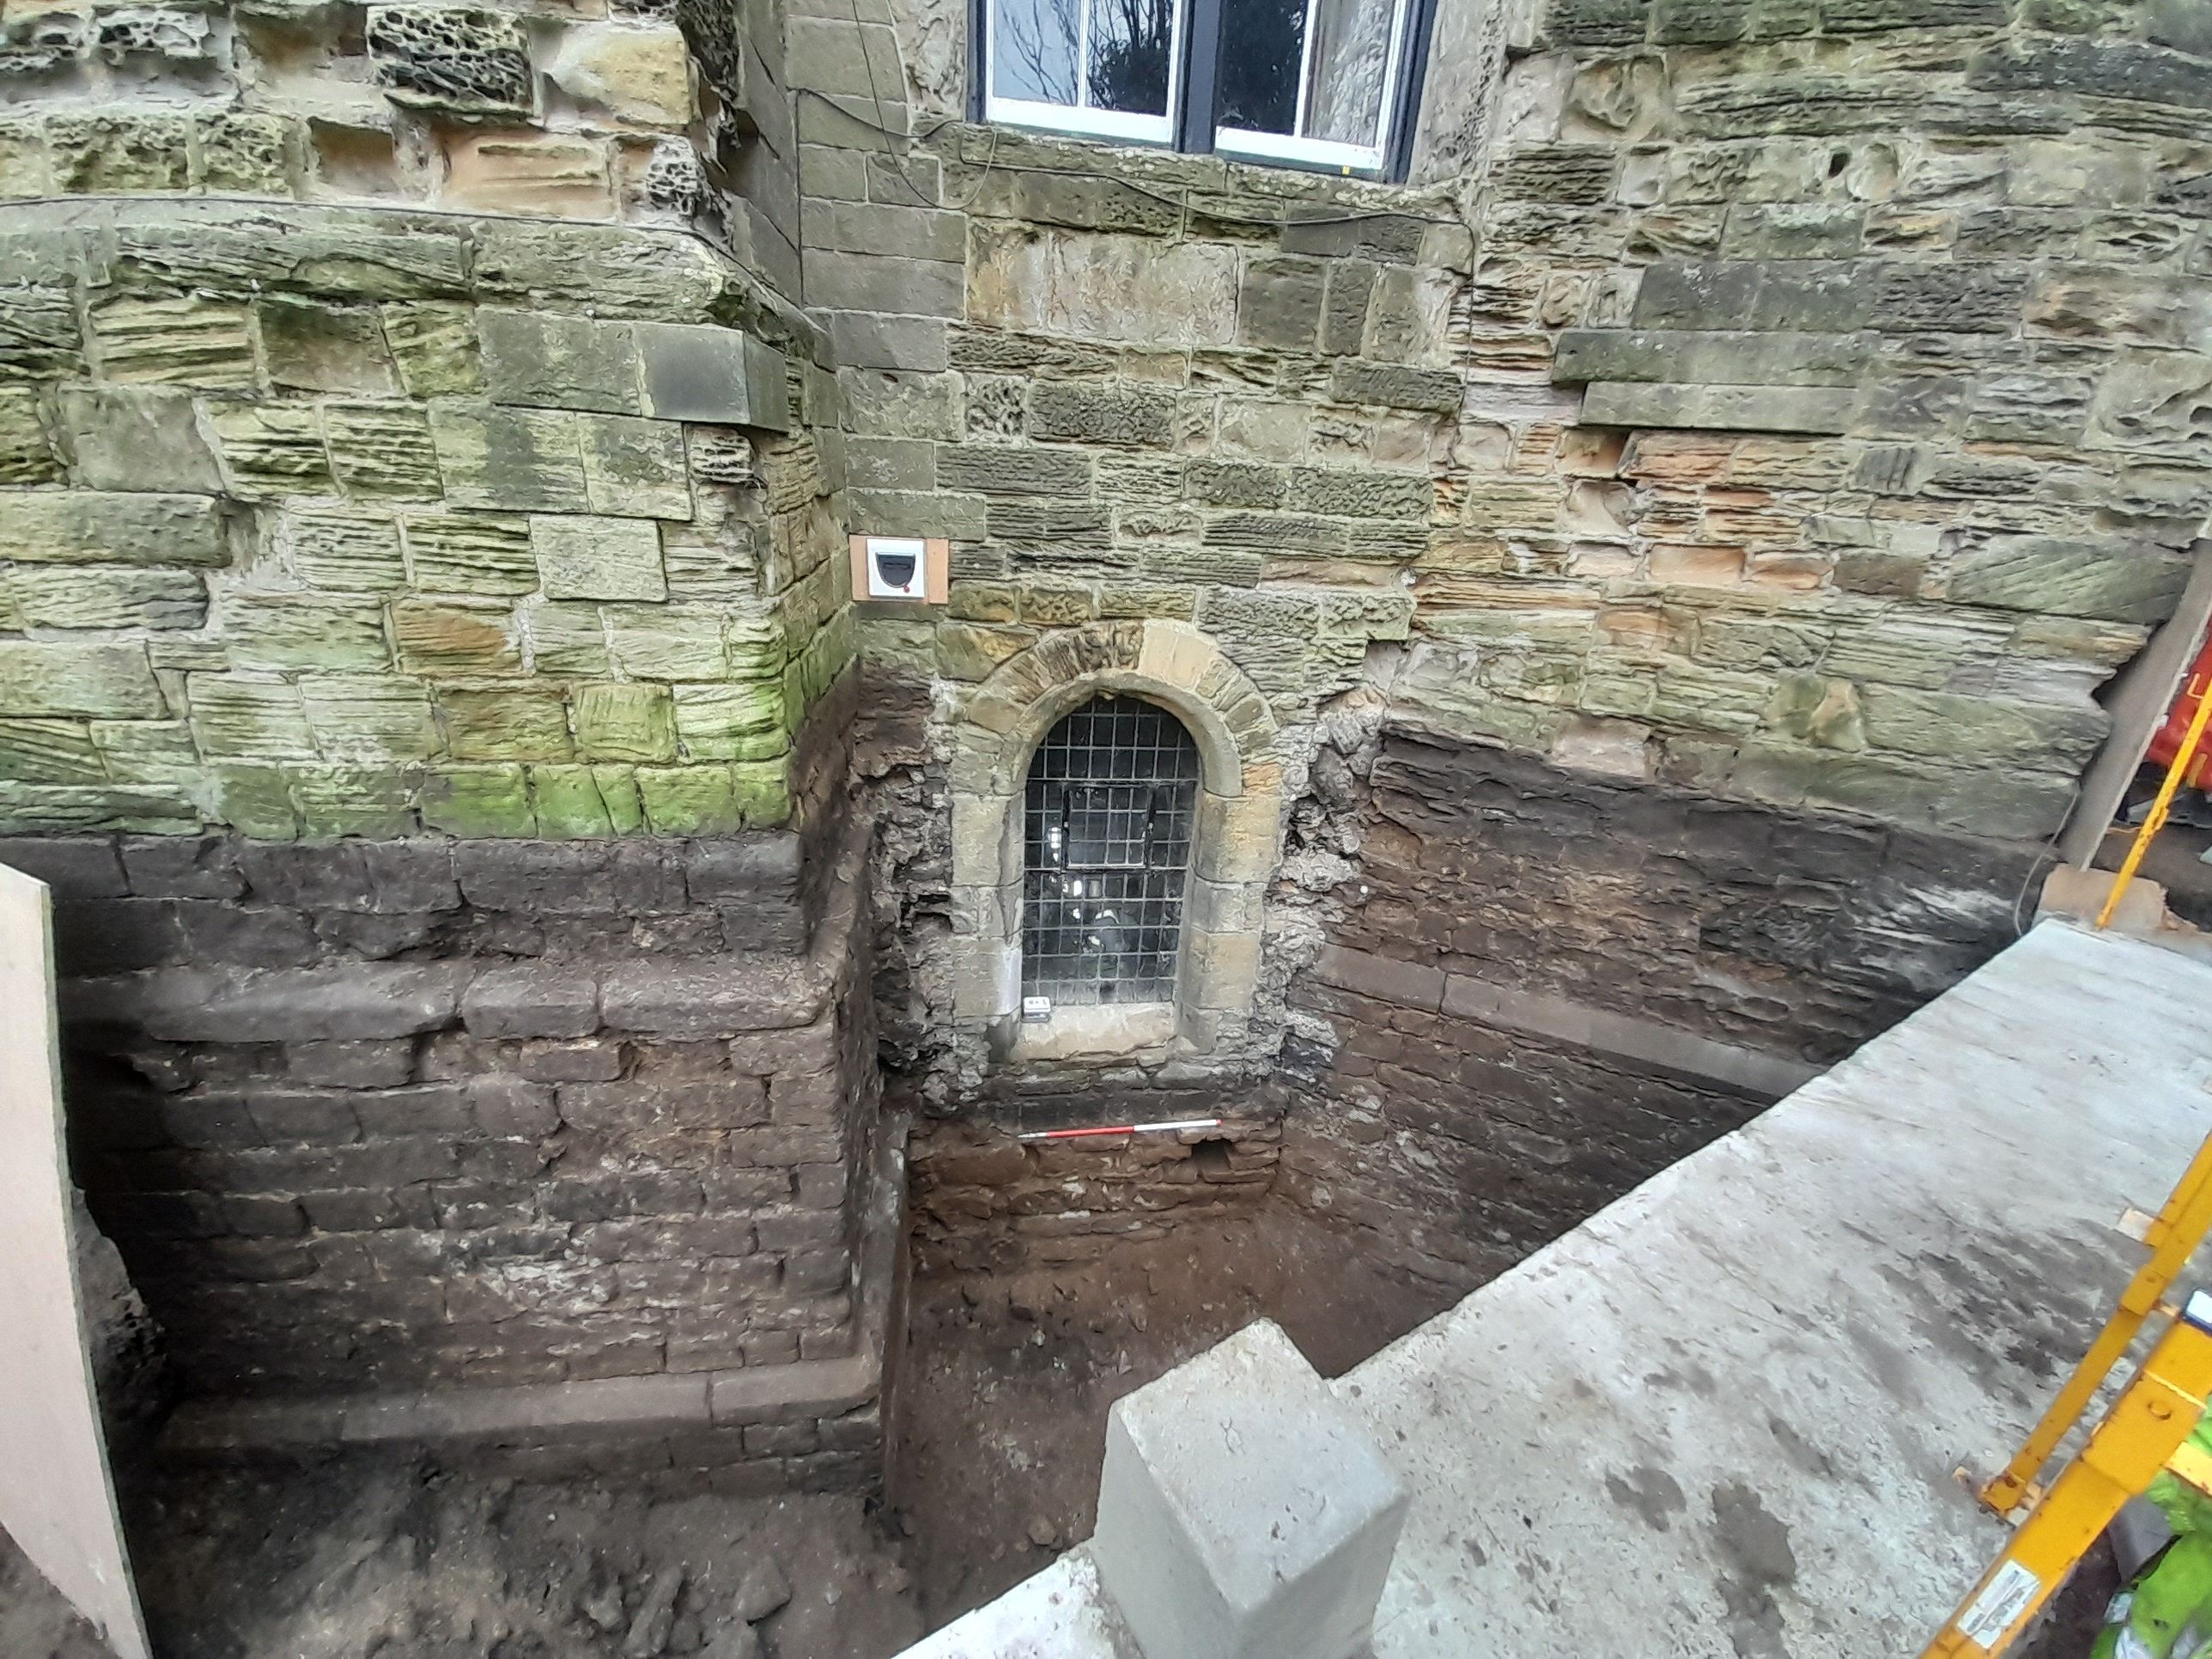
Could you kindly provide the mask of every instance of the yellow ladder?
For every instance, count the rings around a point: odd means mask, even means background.
[[[2080,1455],[2064,1468],[2021,1524],[1996,1560],[1924,1650],[1923,1659],[2002,1653],[2066,1577],[2130,1498],[2142,1492],[2163,1469],[2212,1494],[2212,1459],[2186,1443],[2212,1393],[2212,1294],[2197,1291],[2091,1436]]]

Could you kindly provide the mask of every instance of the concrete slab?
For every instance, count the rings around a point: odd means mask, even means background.
[[[1944,996],[1741,1129],[1680,1164],[1335,1382],[1413,1493],[1407,1525],[1376,1617],[1376,1659],[1532,1655],[1831,1659],[1914,1653],[1985,1566],[2004,1534],[1953,1474],[1963,1463],[1986,1471],[2007,1455],[2087,1341],[2140,1251],[2113,1227],[2124,1207],[2155,1208],[2212,1123],[2212,966],[2141,942],[2048,921]],[[1112,1617],[1085,1597],[1079,1555],[915,1649],[934,1659],[1044,1651],[1084,1659],[1115,1655]]]

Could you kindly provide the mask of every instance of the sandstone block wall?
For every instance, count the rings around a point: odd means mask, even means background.
[[[805,299],[830,331],[846,389],[854,526],[951,537],[955,579],[945,617],[863,623],[871,670],[915,687],[915,710],[873,750],[906,823],[886,867],[908,920],[942,910],[939,767],[978,682],[1052,630],[1127,614],[1188,617],[1267,692],[1283,736],[1289,856],[1269,907],[1258,1054],[1297,1025],[1277,999],[1320,944],[1405,921],[1514,939],[1587,996],[1630,978],[1654,1016],[1788,1054],[1831,1053],[1953,979],[1997,939],[2030,849],[2057,828],[2107,722],[2093,694],[2172,608],[2212,502],[2210,358],[2212,149],[2205,40],[2174,11],[2117,7],[1804,8],[1783,15],[1577,1],[1447,21],[1411,185],[1363,184],[966,125],[963,8],[896,0],[854,25],[813,21],[786,69],[799,89]],[[1460,878],[1397,864],[1389,825],[1369,836],[1341,773],[1378,721],[1496,780],[1495,811],[1533,827],[1528,845]],[[1525,920],[1563,896],[1538,847],[1560,815],[1613,875],[1576,886],[1564,939]],[[927,929],[887,988],[898,1028],[926,1034],[950,998]],[[991,1063],[915,1038],[913,1071],[926,1100],[981,1104]],[[1652,819],[1657,799],[1716,804],[1696,882],[1680,884],[1683,818]],[[836,77],[896,51],[904,86]],[[1767,915],[1763,889],[1802,896],[1808,919]],[[1643,851],[1661,861],[1641,895],[1625,875]],[[1548,763],[1486,773],[1488,750]]]
[[[145,207],[19,216],[13,269],[23,276],[0,365],[8,446],[0,493],[0,826],[25,831],[113,827],[176,833],[222,823],[258,837],[691,835],[781,825],[791,816],[791,736],[851,654],[838,520],[814,431],[836,425],[835,386],[810,360],[813,332],[692,241],[623,231],[548,237],[544,226],[298,210],[285,213]]]
[[[10,106],[0,123],[0,200],[168,192],[272,200],[411,202],[459,211],[693,226],[774,286],[795,296],[799,277],[792,106],[781,82],[782,18],[765,0],[720,6],[580,1],[565,4],[67,5],[31,0],[0,22],[0,67]]]

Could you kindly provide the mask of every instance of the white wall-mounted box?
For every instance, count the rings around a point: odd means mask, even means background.
[[[935,605],[945,604],[949,592],[950,542],[945,539],[854,534],[850,537],[853,597],[859,601],[899,602]]]

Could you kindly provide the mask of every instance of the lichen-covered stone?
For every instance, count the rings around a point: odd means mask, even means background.
[[[409,580],[412,586],[424,592],[453,594],[526,594],[539,588],[539,576],[527,519],[494,514],[423,510],[404,514]]]
[[[420,682],[394,675],[325,675],[302,676],[299,682],[304,713],[320,754],[330,759],[349,762],[432,759],[442,753],[445,746],[427,690]]]
[[[674,760],[677,751],[672,698],[666,687],[619,684],[584,685],[578,691],[575,709],[575,740],[580,753],[591,759],[609,761],[661,762]]]
[[[191,726],[201,752],[213,758],[311,758],[317,753],[297,684],[278,680],[195,672],[186,678]]]
[[[23,623],[32,628],[191,629],[199,628],[205,620],[207,599],[204,578],[195,571],[155,567],[72,564],[65,565],[27,565],[16,568],[6,578],[6,591]]]
[[[349,391],[388,393],[397,390],[396,374],[377,312],[371,307],[334,307],[297,295],[271,294],[258,304],[261,340],[270,382],[278,386],[312,391]]]
[[[764,761],[783,752],[788,746],[782,690],[779,679],[720,684],[678,684],[673,689],[675,728],[681,751],[688,758]]]
[[[662,599],[668,594],[658,532],[651,521],[618,518],[539,515],[530,521],[532,544],[545,593],[554,599]]]
[[[437,498],[443,488],[436,450],[424,410],[415,405],[395,403],[342,402],[332,400],[323,405],[323,428],[331,471],[340,488],[350,495],[422,500]]]
[[[574,416],[565,412],[434,404],[428,411],[432,436],[447,497],[455,506],[525,511],[558,512],[587,510],[582,458],[579,448]]]
[[[568,703],[559,686],[488,690],[451,689],[441,692],[439,701],[452,755],[462,760],[564,760],[571,751]]]
[[[431,303],[390,303],[379,307],[386,344],[392,356],[404,390],[413,398],[471,394],[482,389],[482,381],[473,309],[465,305]]]
[[[694,509],[685,465],[683,429],[676,422],[588,414],[577,417],[582,468],[590,509],[597,514],[688,520]]]
[[[216,501],[205,495],[53,489],[0,490],[0,541],[12,559],[33,562],[222,565],[230,561],[228,540]]]
[[[221,605],[221,632],[231,665],[242,669],[317,669],[343,673],[387,667],[389,657],[381,607],[367,600],[240,591],[226,595]]]
[[[103,378],[119,382],[161,382],[209,388],[251,388],[256,368],[245,306],[186,295],[163,298],[114,298],[94,307],[90,313],[92,346]]]
[[[489,308],[477,313],[483,370],[490,396],[496,403],[635,415],[641,409],[638,359],[633,331],[628,324]]]

